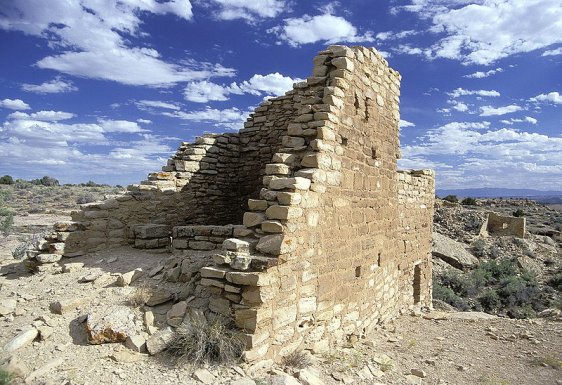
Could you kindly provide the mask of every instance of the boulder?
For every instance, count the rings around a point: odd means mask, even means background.
[[[439,258],[454,267],[460,269],[472,268],[478,265],[479,260],[469,252],[468,252],[463,244],[441,234],[434,232],[433,235],[433,244],[432,253],[435,257]]]
[[[130,336],[137,335],[134,322],[134,315],[128,307],[122,306],[113,306],[88,314],[86,322],[86,328],[88,335],[88,340],[90,344],[97,344],[119,342],[123,342]]]
[[[150,336],[146,342],[146,347],[150,355],[154,355],[166,349],[170,343],[174,340],[175,334],[173,330],[169,327],[164,329],[156,331],[152,336]]]

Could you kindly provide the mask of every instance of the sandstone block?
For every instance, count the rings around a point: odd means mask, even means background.
[[[248,253],[250,249],[250,243],[236,238],[230,238],[223,241],[222,246],[224,250],[232,251],[240,253]]]
[[[36,260],[40,263],[54,263],[60,261],[62,257],[62,254],[39,254],[36,256]]]
[[[226,274],[225,270],[213,267],[204,267],[200,269],[201,277],[207,278],[211,278],[220,279],[224,278]]]
[[[154,355],[166,349],[169,344],[174,340],[175,334],[173,330],[169,327],[161,330],[156,331],[152,336],[150,336],[146,342],[146,347],[150,355]]]
[[[272,179],[269,184],[269,188],[273,190],[291,189],[294,190],[308,190],[310,187],[310,180],[300,177],[295,177],[291,178],[280,178]]]
[[[84,302],[84,298],[73,298],[61,300],[54,302],[50,304],[50,309],[53,313],[61,315],[73,310],[74,310]]]
[[[189,248],[193,249],[194,250],[212,250],[218,247],[215,243],[206,241],[189,241]]]
[[[144,273],[143,272],[141,268],[119,275],[116,282],[117,286],[123,287],[128,286],[133,282],[142,277]]]
[[[265,214],[260,212],[245,212],[243,218],[243,225],[249,227],[254,227],[260,224],[265,220]]]
[[[264,273],[252,272],[227,272],[226,277],[227,281],[238,285],[253,286],[266,286],[270,284],[270,276]]]
[[[268,219],[279,219],[283,220],[294,219],[298,218],[302,216],[302,209],[298,207],[291,206],[271,205],[266,211],[266,215]]]
[[[275,221],[263,221],[261,225],[261,230],[267,233],[282,233],[283,231],[283,226],[281,222]]]
[[[292,148],[301,147],[305,145],[305,139],[301,137],[287,136],[283,136],[282,140],[282,144],[284,147],[288,147]],[[308,114],[311,118],[308,120],[312,120],[312,114]]]
[[[248,206],[250,210],[255,211],[263,211],[267,209],[268,205],[267,201],[263,200],[249,199],[248,202]]]
[[[267,235],[261,238],[260,239],[256,247],[257,250],[262,252],[266,254],[275,255],[280,255],[289,253],[295,251],[297,247],[297,242],[293,239],[280,234],[277,235]]]
[[[265,171],[267,175],[286,175],[290,174],[290,167],[282,163],[271,163],[266,165]]]
[[[143,353],[146,349],[146,342],[145,338],[140,335],[136,335],[132,336],[128,336],[126,340],[125,341],[125,346],[130,349],[136,352]]]
[[[316,154],[311,154],[304,156],[300,164],[304,167],[316,168],[329,169],[332,163],[331,158],[327,154],[319,153],[314,153]]]

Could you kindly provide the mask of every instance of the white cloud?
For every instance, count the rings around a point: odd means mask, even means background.
[[[18,119],[48,121],[54,121],[67,120],[73,118],[75,114],[61,111],[54,111],[50,110],[48,111],[40,111],[33,113],[29,114],[21,112],[15,112],[8,115],[8,119]]]
[[[480,116],[498,116],[516,112],[522,110],[522,107],[521,107],[517,105],[507,105],[509,106],[496,107],[498,108],[491,106],[483,106],[480,108],[481,112]]]
[[[558,92],[551,92],[547,94],[541,94],[534,97],[530,99],[530,101],[535,102],[544,102],[558,104],[562,104],[562,95]]]
[[[189,101],[200,103],[206,103],[210,101],[223,101],[228,100],[228,96],[227,96],[230,92],[227,86],[222,86],[218,84],[204,80],[205,81],[194,82],[188,83],[184,91],[184,98]]]
[[[393,52],[404,54],[413,55],[420,55],[424,54],[424,52],[421,48],[415,47],[406,44],[402,44],[397,47],[393,48]]]
[[[452,108],[457,111],[462,112],[467,112],[469,109],[468,105],[467,105],[464,103],[456,101],[452,101]]]
[[[451,92],[447,93],[450,97],[457,98],[463,96],[471,96],[473,95],[487,97],[499,97],[500,95],[501,94],[497,91],[493,90],[468,90],[461,88],[457,88]]]
[[[430,130],[422,137],[418,138],[415,144],[402,147],[404,159],[399,161],[400,166],[406,165],[419,168],[419,164],[426,162],[437,169],[438,187],[466,187],[499,186],[516,188],[532,185],[536,188],[555,190],[562,189],[562,152],[558,149],[562,148],[562,138],[505,128],[492,130],[489,122],[453,122],[438,128]]]
[[[217,17],[222,20],[244,19],[248,21],[254,21],[256,17],[261,18],[271,18],[275,17],[282,12],[286,10],[287,6],[285,0],[261,0],[257,1],[237,0],[213,0],[213,2],[220,7]]]
[[[231,129],[239,129],[243,127],[243,124],[249,113],[236,108],[222,109],[215,109],[208,107],[203,110],[185,112],[183,111],[175,111],[171,112],[165,111],[161,112],[161,115],[177,118],[188,121],[210,123],[218,127],[223,127]]]
[[[224,101],[229,99],[227,95],[234,94],[240,95],[245,94],[250,94],[258,96],[266,95],[271,96],[279,96],[292,89],[293,83],[301,81],[301,79],[284,76],[278,73],[273,73],[266,75],[255,74],[249,80],[238,83],[234,82],[229,85],[221,85],[207,81],[189,83],[184,90],[184,96],[186,100],[194,102],[205,103],[209,101]]]
[[[400,119],[400,123],[399,124],[400,128],[414,127],[415,125],[414,123],[404,120]]]
[[[562,47],[559,47],[559,48],[551,50],[548,50],[544,52],[543,53],[541,56],[555,56],[562,55]]]
[[[394,8],[418,13],[420,17],[431,20],[433,25],[431,31],[445,36],[432,46],[429,57],[461,60],[466,64],[472,63],[486,65],[511,55],[537,50],[562,42],[562,8],[559,0],[481,0],[477,2],[464,0],[456,2],[453,6],[450,1],[438,0],[412,0],[409,6]]]
[[[170,13],[188,21],[192,18],[191,5],[188,0],[175,0],[164,2],[153,0],[130,0],[119,2],[113,2],[94,0],[83,0],[79,2],[69,2],[62,0],[51,0],[47,9],[40,0],[8,0],[7,4],[3,4],[3,12],[0,16],[0,29],[20,31],[32,35],[49,39],[49,46],[59,52],[40,60],[36,63],[39,68],[50,69],[76,76],[114,81],[125,84],[134,85],[164,86],[176,83],[208,78],[212,76],[233,76],[233,70],[217,65],[186,60],[179,63],[166,62],[154,48],[131,46],[131,37],[142,36],[140,16],[144,13],[163,14]]]
[[[180,107],[172,103],[160,101],[152,100],[142,100],[135,102],[135,103],[139,109],[155,108],[160,108],[174,110],[180,110]]]
[[[538,120],[532,117],[526,116],[526,117],[522,119],[516,118],[512,118],[508,120],[501,120],[500,122],[507,125],[512,125],[515,123],[529,123],[535,125],[538,123]]]
[[[138,121],[136,122],[143,124],[151,124],[152,122],[152,121],[148,119],[144,119],[140,118],[136,120]]]
[[[498,67],[498,68],[487,71],[486,72],[478,71],[471,74],[465,75],[462,77],[469,78],[485,78],[504,71],[503,70],[503,69]]]
[[[268,32],[276,34],[280,40],[285,42],[294,47],[304,44],[320,42],[328,44],[343,42],[370,42],[374,40],[371,32],[367,32],[363,34],[358,34],[357,28],[344,18],[327,13],[315,16],[304,15],[299,18],[290,18],[284,20],[284,25],[275,27],[268,30]]]
[[[4,100],[0,100],[0,108],[4,108],[14,110],[28,110],[32,108],[28,105],[28,104],[23,101],[19,99],[2,99]]]
[[[58,78],[52,80],[38,85],[32,84],[22,84],[22,90],[41,94],[56,93],[64,93],[68,92],[77,91],[78,89],[72,82],[63,80]]]
[[[375,37],[378,40],[384,41],[389,40],[396,40],[401,39],[418,34],[418,32],[414,30],[407,30],[399,32],[394,32],[390,31],[377,33]]]
[[[104,132],[108,132],[131,133],[138,133],[147,131],[139,126],[137,122],[133,122],[124,120],[110,120],[100,119],[98,122]]]

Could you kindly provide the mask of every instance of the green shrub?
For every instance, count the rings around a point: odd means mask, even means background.
[[[0,368],[0,385],[9,385],[13,380],[13,375],[5,369],[4,368]]]
[[[455,195],[448,195],[444,197],[443,200],[454,203],[458,203],[458,197]]]
[[[440,300],[460,310],[465,311],[470,309],[470,308],[464,299],[458,295],[451,289],[442,285],[439,283],[434,281],[433,286],[433,298]]]
[[[14,221],[13,216],[14,218],[14,213],[5,206],[4,199],[7,193],[0,191],[0,231],[5,237],[9,234],[13,226]]]
[[[58,180],[54,178],[47,176],[45,176],[39,179],[35,179],[30,181],[31,184],[45,186],[58,186],[60,185]]]
[[[477,203],[476,199],[469,197],[465,198],[461,201],[462,206],[463,205],[476,205]]]
[[[525,214],[523,210],[522,209],[518,209],[516,210],[511,214],[515,217],[521,217],[525,216]]]
[[[10,185],[14,184],[14,182],[13,178],[9,175],[5,175],[1,177],[0,178],[0,184],[6,185]]]
[[[547,281],[547,284],[556,290],[562,292],[562,271],[559,271],[552,277]]]
[[[81,194],[81,195],[77,197],[76,202],[78,204],[84,204],[94,202],[96,201],[96,197],[91,193],[84,193],[86,194]]]

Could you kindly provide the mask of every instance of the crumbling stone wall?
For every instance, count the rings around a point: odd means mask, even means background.
[[[171,235],[173,250],[196,249],[211,250],[222,244],[211,265],[200,269],[201,278],[195,287],[196,304],[209,312],[218,313],[233,320],[247,341],[247,360],[279,358],[301,347],[320,352],[329,350],[330,344],[360,338],[376,325],[413,306],[431,306],[431,234],[434,192],[433,172],[397,172],[396,166],[399,155],[399,75],[376,50],[359,47],[332,46],[314,57],[313,75],[282,97],[261,104],[238,134],[209,135],[198,139],[195,144],[184,144],[161,173],[150,174],[149,180],[130,188],[127,194],[104,203],[91,205],[74,216],[79,223],[70,224],[81,242],[78,248],[85,251],[127,242],[160,246]]]

